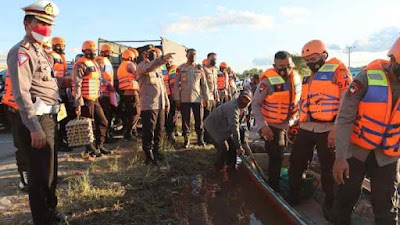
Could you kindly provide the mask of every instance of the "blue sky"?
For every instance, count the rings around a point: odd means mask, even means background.
[[[189,47],[197,49],[200,62],[210,51],[217,52],[219,62],[226,61],[238,72],[255,67],[264,69],[271,65],[271,58],[277,50],[287,50],[293,53],[299,53],[305,42],[314,39],[321,39],[329,45],[330,56],[336,56],[347,63],[348,58],[344,51],[345,46],[352,45],[356,47],[352,56],[352,66],[361,66],[376,58],[384,58],[387,50],[399,35],[400,29],[400,0],[354,0],[350,1],[340,0],[284,0],[268,1],[264,0],[188,1],[140,1],[116,0],[112,1],[98,0],[54,0],[61,10],[53,31],[53,36],[63,36],[67,42],[67,57],[71,59],[80,51],[81,43],[88,39],[96,40],[100,37],[111,40],[132,40],[157,39],[161,36]],[[34,2],[30,0],[13,0],[2,4],[2,19],[0,25],[3,29],[3,34],[0,40],[0,59],[4,60],[4,56],[12,46],[24,36],[22,21],[24,14],[20,8]]]

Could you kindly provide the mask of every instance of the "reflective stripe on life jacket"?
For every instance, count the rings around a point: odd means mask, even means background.
[[[16,110],[18,110],[18,106],[16,102],[12,92],[12,88],[10,76],[9,70],[7,70],[4,82],[5,82],[4,90],[2,98],[2,103],[11,107],[15,109]]]
[[[138,83],[135,78],[135,74],[133,73],[128,72],[128,65],[132,63],[134,63],[130,61],[124,60],[120,65],[117,72],[118,79],[119,85],[119,89],[122,90],[139,90],[139,86]]]
[[[290,80],[291,81],[285,82],[284,78],[278,74],[275,69],[271,68],[264,73],[265,77],[263,78],[267,78],[274,91],[271,95],[266,95],[261,110],[264,116],[264,120],[268,123],[280,123],[284,122],[287,118],[293,119],[299,109],[298,104],[300,100],[301,94],[301,81],[300,77],[296,72],[292,71],[289,76]]]
[[[325,63],[316,73],[312,75],[311,71],[307,70],[303,80],[300,117],[300,122],[311,121],[326,122],[330,122],[334,121],[338,113],[340,102],[340,87],[335,83],[336,77],[336,71],[342,62],[335,58],[333,58]]]
[[[365,95],[358,105],[358,110],[356,120],[353,127],[353,132],[351,138],[351,142],[367,150],[382,149],[386,155],[393,156],[400,156],[400,97],[397,101],[395,107],[393,107],[393,101],[392,92],[389,79],[383,67],[389,64],[389,62],[384,60],[375,60],[366,67],[368,84],[367,91]]]
[[[53,51],[49,54],[52,56],[54,63],[54,64],[53,68],[55,72],[55,76],[58,78],[60,78],[64,77],[67,71],[67,64],[65,58],[65,56],[63,55],[58,54],[58,53]]]
[[[107,89],[107,83],[114,85],[114,72],[113,67],[110,61],[107,57],[99,56],[94,60],[100,65],[104,65],[104,71],[100,71],[102,72],[102,80],[103,78],[105,82],[102,82],[101,87],[102,94],[103,93],[109,93],[109,91]]]

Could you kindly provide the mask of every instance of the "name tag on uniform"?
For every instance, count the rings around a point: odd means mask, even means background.
[[[63,104],[60,104],[60,109],[57,116],[57,120],[58,122],[66,118],[67,117],[67,113],[66,109],[65,104],[61,103]]]

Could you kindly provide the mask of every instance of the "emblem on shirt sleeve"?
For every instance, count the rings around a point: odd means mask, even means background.
[[[267,86],[265,83],[261,83],[259,89],[260,94]]]
[[[28,62],[29,56],[27,54],[23,53],[18,53],[18,65],[20,66],[24,65],[27,60]]]
[[[363,88],[363,84],[358,80],[354,80],[351,85],[349,89],[349,96],[351,96],[357,93]]]

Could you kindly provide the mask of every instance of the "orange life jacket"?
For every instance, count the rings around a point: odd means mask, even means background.
[[[217,82],[218,90],[220,90],[221,91],[226,89],[226,73],[222,72],[218,72],[217,78]]]
[[[351,142],[367,150],[372,150],[377,148],[382,149],[386,155],[395,157],[400,155],[400,97],[397,101],[395,106],[393,108],[393,97],[390,82],[383,67],[389,64],[389,62],[385,60],[375,60],[368,65],[365,69],[367,72],[368,87],[365,95],[358,105],[358,110],[356,120],[353,127],[353,132],[351,138]]]
[[[128,72],[128,65],[133,62],[125,60],[123,60],[118,69],[117,73],[119,84],[119,89],[122,90],[139,90],[139,86],[138,83],[135,78],[135,74],[133,73]]]
[[[264,119],[268,123],[281,123],[288,119],[294,119],[295,116],[299,109],[299,103],[301,95],[301,81],[300,77],[297,72],[293,71],[289,74],[290,82],[285,82],[282,76],[277,73],[275,69],[271,68],[264,73],[269,82],[274,90],[272,94],[265,97],[263,105],[261,109]]]
[[[113,85],[114,81],[114,74],[113,67],[110,61],[107,57],[101,56],[97,56],[95,60],[100,65],[104,65],[104,71],[102,71],[102,79],[104,79],[106,81],[101,83],[101,89],[102,93],[109,93],[109,91],[107,89],[107,83]]]
[[[340,102],[340,87],[335,83],[336,79],[336,71],[342,63],[339,59],[333,58],[325,63],[315,74],[312,74],[310,70],[307,70],[303,78],[302,94],[301,101],[300,122],[310,121],[325,122],[331,122],[335,120],[338,113]]]
[[[99,97],[101,73],[100,73],[98,65],[96,65],[96,62],[86,58],[87,57],[82,57],[76,62],[75,67],[78,63],[82,63],[86,67],[85,74],[82,79],[82,83],[81,92],[83,98],[89,100],[95,101]],[[72,76],[72,80],[73,80],[77,79],[73,76],[77,75],[73,74]],[[75,96],[75,88],[73,88],[73,96]]]
[[[176,72],[177,66],[175,65],[171,65],[171,68],[170,66],[168,73],[169,71],[169,78],[170,90],[171,94],[175,94],[176,88],[175,90],[175,85],[176,75],[177,77]]]
[[[4,79],[5,85],[4,90],[2,98],[2,103],[11,107],[15,109],[16,110],[18,110],[18,106],[16,102],[12,92],[12,88],[10,76],[9,70],[7,70],[6,72],[5,81]]]
[[[161,66],[161,70],[163,75],[164,84],[166,89],[167,95],[170,95],[171,93],[169,81],[169,73],[167,68],[165,64]]]
[[[67,64],[65,59],[65,55],[61,55],[54,51],[49,54],[52,56],[54,63],[54,64],[53,68],[55,72],[55,76],[58,78],[61,78],[65,76],[67,71]]]

